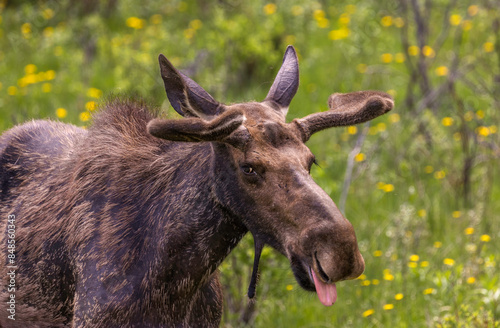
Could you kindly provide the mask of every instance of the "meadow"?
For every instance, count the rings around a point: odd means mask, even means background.
[[[496,0],[472,0],[292,1],[194,0],[179,1],[77,0],[14,1],[0,0],[0,132],[29,119],[48,118],[86,127],[100,104],[113,95],[144,98],[173,117],[177,115],[167,102],[156,59],[161,52],[218,99],[228,103],[264,99],[278,69],[286,46],[292,43],[299,53],[301,77],[300,88],[290,107],[288,120],[327,109],[326,102],[330,93],[372,89],[386,91],[395,98],[395,110],[364,125],[328,130],[313,136],[308,144],[320,163],[311,171],[315,181],[329,194],[355,228],[367,270],[356,280],[338,283],[338,301],[332,308],[323,307],[315,295],[301,290],[294,279],[287,260],[270,248],[264,249],[255,303],[246,298],[253,260],[253,237],[247,236],[220,267],[225,292],[224,327],[500,327],[500,41],[500,7]]]

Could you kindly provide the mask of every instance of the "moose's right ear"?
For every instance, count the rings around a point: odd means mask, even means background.
[[[159,62],[161,73],[168,99],[175,110],[182,116],[191,116],[205,118],[217,115],[220,109],[220,103],[215,100],[211,95],[195,82],[185,75],[178,71],[164,55],[160,53],[159,58]]]
[[[286,116],[290,102],[297,92],[299,84],[299,70],[297,54],[293,46],[288,46],[284,56],[282,65],[275,79],[265,100],[274,102],[278,105],[283,116]]]

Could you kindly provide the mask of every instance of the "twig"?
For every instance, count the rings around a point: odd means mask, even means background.
[[[367,135],[369,130],[370,122],[368,122],[363,125],[363,129],[357,138],[356,143],[354,147],[350,152],[348,156],[347,165],[343,186],[341,196],[339,203],[339,210],[343,213],[345,213],[345,205],[347,197],[351,182],[354,163],[355,158],[360,152],[362,146]]]

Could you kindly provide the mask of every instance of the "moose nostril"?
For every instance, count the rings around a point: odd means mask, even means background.
[[[315,252],[314,255],[315,260],[317,268],[318,268],[318,272],[321,277],[325,282],[329,282],[330,278],[328,276],[324,271],[319,261],[317,256],[317,252]]]

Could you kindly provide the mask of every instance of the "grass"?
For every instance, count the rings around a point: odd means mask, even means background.
[[[253,261],[253,243],[249,235],[221,266],[226,302],[223,327],[241,327],[243,313],[251,314],[250,326],[261,327],[500,327],[499,234],[500,213],[499,124],[499,94],[494,77],[500,75],[500,42],[492,27],[500,14],[486,2],[457,1],[453,6],[436,1],[427,22],[432,35],[425,46],[419,46],[412,14],[407,16],[392,2],[343,1],[332,3],[294,0],[290,2],[240,1],[219,2],[179,1],[164,2],[146,1],[140,5],[129,0],[121,0],[110,10],[101,2],[94,8],[85,8],[77,1],[12,2],[3,0],[0,5],[0,132],[28,119],[49,118],[84,126],[95,109],[110,94],[139,95],[172,114],[165,97],[156,61],[157,54],[163,53],[219,99],[229,102],[264,98],[278,67],[287,44],[294,44],[299,52],[301,75],[300,89],[290,108],[290,119],[326,109],[326,100],[331,93],[370,89],[384,90],[394,95],[397,105],[393,112],[363,126],[333,129],[314,136],[307,144],[317,156],[320,166],[313,169],[312,175],[338,204],[343,192],[347,192],[344,214],[354,224],[367,269],[361,279],[338,283],[339,301],[331,308],[322,307],[315,295],[301,290],[295,282],[286,259],[269,249],[264,250],[256,304],[249,303],[245,296]],[[348,190],[343,190],[348,155],[362,133],[368,134],[360,152],[354,158],[352,179]],[[440,92],[438,100],[422,108],[418,106],[425,97],[418,80],[423,74],[428,77],[431,90],[451,84]],[[411,76],[418,62],[425,64],[425,70]],[[454,57],[461,58],[460,65],[454,66]],[[453,81],[454,72],[461,76]]]

